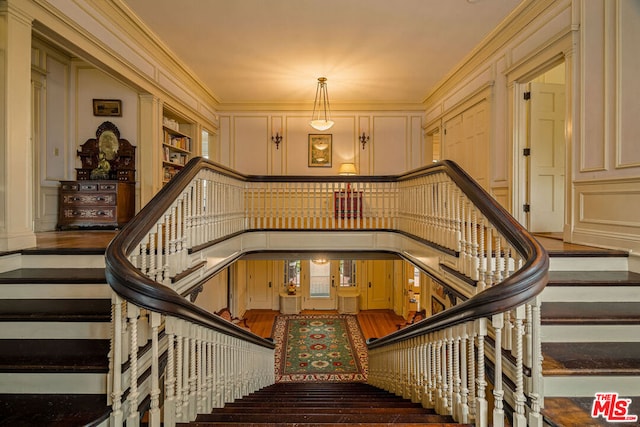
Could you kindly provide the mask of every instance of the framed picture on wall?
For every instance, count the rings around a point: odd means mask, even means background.
[[[99,116],[122,117],[122,100],[93,99],[93,116]]]
[[[332,134],[308,134],[308,167],[332,167]]]

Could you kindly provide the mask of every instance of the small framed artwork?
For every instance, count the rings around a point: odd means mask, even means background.
[[[122,100],[93,99],[93,116],[99,116],[122,117]]]
[[[332,134],[309,134],[308,147],[308,167],[332,167]]]

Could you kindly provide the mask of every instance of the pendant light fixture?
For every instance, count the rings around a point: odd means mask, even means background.
[[[321,131],[328,130],[334,125],[334,121],[331,120],[329,102],[326,82],[328,78],[324,77],[319,77],[317,87],[314,103],[314,108],[310,124],[315,129]]]

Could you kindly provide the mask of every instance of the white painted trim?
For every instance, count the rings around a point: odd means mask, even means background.
[[[2,329],[0,329],[0,339],[111,339],[111,322],[30,322],[24,321],[22,322],[2,322]],[[53,300],[51,304],[56,304]]]
[[[84,373],[86,374],[75,373],[0,373],[0,393],[9,393],[14,394],[18,393],[59,394],[105,394],[107,389],[106,387],[107,375],[103,373]]]

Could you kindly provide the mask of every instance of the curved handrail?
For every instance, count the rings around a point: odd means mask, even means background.
[[[477,207],[511,242],[525,257],[526,261],[521,269],[500,283],[481,292],[466,301],[372,342],[367,346],[371,349],[405,340],[464,322],[507,311],[520,305],[542,292],[547,283],[549,260],[546,251],[528,231],[523,227],[499,204],[455,163],[451,161],[445,160],[428,169],[432,170],[443,169],[474,203]],[[425,170],[421,169],[408,173],[399,179],[404,180],[424,174]]]
[[[273,343],[228,322],[190,302],[173,290],[148,278],[132,265],[127,256],[134,248],[136,244],[169,207],[202,168],[206,166],[228,176],[245,179],[245,177],[203,158],[197,158],[191,160],[180,173],[175,176],[116,236],[107,247],[105,258],[105,269],[107,281],[116,293],[139,306],[157,312],[164,313],[205,326],[221,332],[267,348],[276,348]]]
[[[332,182],[399,182],[444,171],[463,192],[526,259],[522,268],[502,282],[483,291],[466,301],[422,321],[377,340],[370,344],[371,349],[388,343],[400,341],[450,325],[504,311],[517,306],[541,292],[545,285],[548,266],[548,258],[545,251],[533,237],[501,206],[482,188],[452,161],[444,161],[400,175],[371,177],[363,176],[352,177],[254,176],[244,175],[205,159],[196,157],[160,191],[112,241],[106,251],[106,272],[108,281],[115,292],[144,308],[177,316],[253,342],[266,347],[273,347],[272,343],[220,319],[186,300],[174,291],[152,280],[139,272],[131,263],[127,257],[144,235],[203,168],[211,169],[223,175],[247,182],[302,182],[309,181]]]

